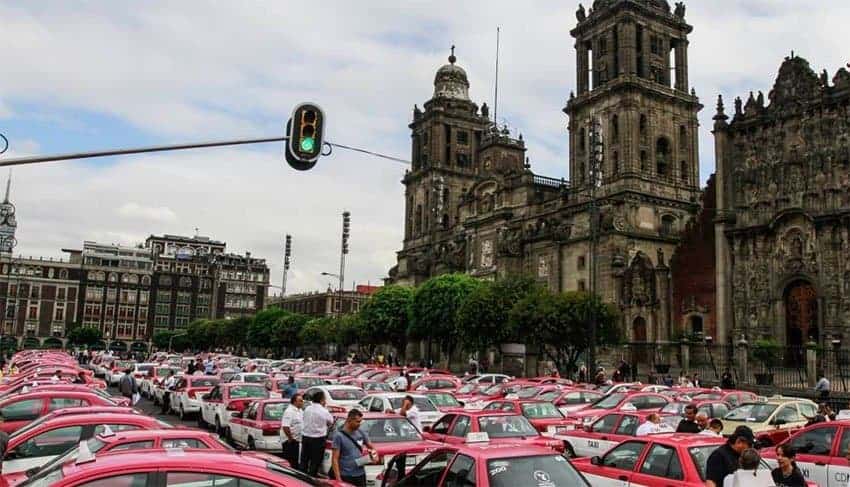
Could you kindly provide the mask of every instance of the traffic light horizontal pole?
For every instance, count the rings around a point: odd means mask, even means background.
[[[146,147],[118,149],[37,156],[6,159],[0,159],[0,167],[13,166],[79,159],[146,153],[216,147],[255,144],[287,141],[289,137],[275,137],[273,138],[243,139],[183,144],[154,146]]]

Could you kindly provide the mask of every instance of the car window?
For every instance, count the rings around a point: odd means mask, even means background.
[[[728,407],[722,403],[714,403],[713,406],[713,416],[711,417],[718,418],[723,418],[729,411]]]
[[[638,459],[645,446],[645,442],[631,441],[622,444],[616,447],[605,455],[602,460],[602,465],[608,467],[632,471]]]
[[[845,428],[839,446],[839,450],[837,453],[838,456],[846,455],[850,449],[850,428]]]
[[[37,418],[41,412],[42,404],[43,404],[41,399],[33,399],[29,400],[19,401],[8,405],[0,409],[0,416],[2,416],[5,421],[10,421],[31,420]]]
[[[247,412],[247,419],[254,420],[258,419],[257,418],[257,404],[253,403],[249,408]]]
[[[148,449],[153,448],[153,441],[138,441],[136,442],[130,442],[122,444],[117,445],[107,450],[107,451],[112,452],[133,450]]]
[[[792,404],[793,405],[787,405],[781,408],[776,414],[773,421],[784,420],[786,423],[797,422],[802,420],[798,412],[796,407]]]
[[[676,480],[683,480],[683,475],[682,468],[675,449],[660,444],[656,444],[652,446],[641,467],[640,472],[644,474]]]
[[[641,396],[643,406],[636,406],[640,409],[654,409],[661,408],[667,404],[668,400],[662,397],[658,396]]]
[[[477,418],[479,431],[487,433],[490,438],[501,438],[527,436],[538,436],[538,432],[524,416],[516,415],[512,416],[506,415],[498,416],[481,416]]]
[[[455,423],[452,428],[450,432],[450,436],[461,437],[465,437],[469,430],[470,422],[470,417],[465,415],[461,415]]]
[[[616,425],[620,415],[615,414],[611,414],[605,416],[598,420],[592,425],[591,430],[592,432],[601,433],[612,433]]]
[[[363,399],[357,404],[364,410],[369,410],[369,406],[372,400],[372,398],[371,397],[367,397]]]
[[[372,443],[383,443],[413,441],[418,441],[422,439],[421,435],[415,427],[406,418],[396,417],[390,417],[388,418],[383,418],[365,419],[361,425],[360,429],[367,434]]]
[[[807,418],[811,418],[815,417],[817,413],[817,409],[814,404],[806,403],[800,403],[798,404],[800,412],[803,416]]]
[[[82,484],[78,484],[79,487],[144,487],[147,485],[148,475],[147,473],[138,473],[134,474],[130,474],[103,478]]]
[[[445,415],[442,419],[433,425],[432,430],[433,433],[442,434],[447,434],[449,427],[456,416],[457,415],[450,414],[449,415]]]
[[[564,417],[557,408],[552,403],[546,402],[537,402],[533,403],[525,403],[521,405],[523,415],[531,419],[548,419],[555,418],[560,419]]]
[[[790,443],[793,448],[795,448],[798,453],[816,455],[828,455],[831,450],[833,442],[837,433],[837,427],[832,426],[830,427],[821,427],[812,429],[804,432],[795,437]]]
[[[191,438],[177,438],[175,439],[166,439],[162,440],[162,448],[187,448],[204,449],[208,449],[207,445],[201,441],[197,439]]]
[[[249,480],[236,477],[212,474],[191,472],[167,472],[166,485],[169,487],[266,487],[266,484],[256,482]]]
[[[48,407],[49,411],[52,411],[65,408],[70,408],[88,406],[89,402],[82,399],[70,398],[59,398],[51,398],[49,401],[49,405]]]
[[[455,452],[448,450],[444,450],[434,454],[409,476],[405,478],[396,485],[399,487],[409,487],[432,486],[437,485],[450,460],[453,456]]]
[[[443,484],[446,487],[476,487],[475,474],[475,463],[473,459],[465,455],[459,454],[452,463],[449,469]]]
[[[270,421],[277,421],[281,420],[284,413],[286,409],[289,405],[288,403],[272,403],[270,404],[266,404],[263,409],[263,420]]]
[[[639,424],[639,420],[637,416],[628,415],[624,415],[618,427],[617,426],[616,434],[621,435],[635,436]]]
[[[486,411],[495,410],[499,410],[503,407],[501,402],[492,402],[483,408],[483,410],[488,410]]]
[[[714,445],[702,446],[689,448],[689,454],[693,463],[697,470],[701,480],[705,482],[706,476],[706,468],[709,456],[720,446],[716,444]]]
[[[106,425],[96,425],[94,431],[93,435],[96,436],[104,432],[107,426],[111,431],[115,433],[123,431],[129,431],[141,429],[137,425],[121,424],[108,424]]]
[[[45,432],[30,439],[20,445],[11,452],[5,456],[5,460],[59,455],[79,443],[82,430],[82,426],[69,426],[71,427],[59,428]]]

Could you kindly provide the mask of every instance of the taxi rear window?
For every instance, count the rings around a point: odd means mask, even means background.
[[[365,392],[361,390],[357,389],[333,389],[329,391],[330,397],[335,400],[359,400],[365,397]]]
[[[487,469],[490,487],[513,487],[520,486],[561,487],[590,486],[583,476],[561,455],[541,455],[537,456],[507,458],[490,460],[487,464]]]
[[[263,420],[274,421],[281,420],[284,412],[288,405],[287,403],[275,403],[271,404],[267,404],[264,408],[263,415]]]

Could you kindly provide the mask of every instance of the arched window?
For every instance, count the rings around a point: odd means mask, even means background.
[[[703,320],[701,316],[695,315],[690,317],[690,326],[692,334],[699,334],[703,333]]]
[[[586,132],[584,128],[579,129],[579,134],[578,147],[580,152],[584,152],[586,148]]]
[[[680,126],[679,129],[679,143],[680,149],[684,150],[687,149],[688,145],[687,130],[685,126]]]
[[[610,137],[612,143],[619,143],[619,120],[618,115],[615,114],[612,118],[611,121]]]
[[[646,137],[647,133],[647,124],[648,124],[646,115],[641,113],[639,121],[639,133],[642,138]]]
[[[619,174],[620,168],[620,164],[618,151],[613,151],[612,158],[612,174],[615,175]]]
[[[647,153],[645,150],[641,150],[640,153],[640,169],[642,172],[646,172],[648,170],[647,166],[647,162],[648,158]]]
[[[657,174],[660,176],[667,176],[669,169],[670,147],[669,141],[666,138],[662,137],[656,141],[656,164]]]
[[[151,284],[151,280],[150,276],[144,275],[146,276],[142,276],[141,280],[141,284],[147,286],[148,286]]]
[[[689,181],[689,177],[687,164],[686,161],[682,160],[681,162],[680,160],[680,176],[682,180],[682,181],[687,182]]]
[[[670,215],[664,215],[661,220],[661,226],[660,233],[663,235],[672,235],[675,230],[675,218]]]

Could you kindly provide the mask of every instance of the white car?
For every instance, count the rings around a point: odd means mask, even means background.
[[[129,361],[116,360],[112,362],[111,369],[108,369],[104,377],[108,385],[117,386],[126,369],[130,368],[134,368],[135,362]]]
[[[231,417],[229,427],[230,437],[236,445],[251,450],[256,450],[280,453],[282,449],[281,436],[280,430],[283,413],[289,406],[289,401],[280,399],[256,400],[250,403],[240,416]]]
[[[260,372],[241,372],[233,375],[226,380],[226,382],[240,382],[249,383],[264,384],[268,380],[269,376],[268,374]]]
[[[166,390],[165,385],[165,379],[157,383],[153,391],[153,395],[152,400],[155,405],[163,404],[164,399]],[[184,374],[181,372],[177,372],[174,377],[178,380],[183,377]],[[176,390],[176,384],[175,387]]]
[[[201,396],[200,407],[200,413],[198,419],[199,426],[204,427],[209,424],[214,427],[216,432],[227,438],[229,433],[229,423],[231,418],[240,414],[253,400],[270,398],[268,392],[262,384],[234,383],[221,383],[213,388],[210,392]]]
[[[347,385],[323,385],[309,388],[304,394],[305,401],[311,401],[314,394],[318,391],[324,392],[327,407],[330,412],[346,412],[356,407],[366,394],[361,388]]]
[[[211,391],[211,389],[219,384],[219,379],[214,376],[196,376],[184,376],[179,379],[175,388],[170,397],[171,403],[171,409],[177,413],[181,420],[185,420],[188,414],[195,414],[200,412],[201,396]]]
[[[171,366],[158,366],[153,369],[153,371],[138,381],[140,392],[143,397],[152,398],[156,387],[167,379],[170,371],[174,371],[175,374],[179,374],[182,372],[179,368]]]
[[[357,408],[364,412],[386,412],[390,410],[397,412],[401,407],[403,400],[408,394],[402,393],[375,393],[367,396],[359,402]],[[432,425],[444,415],[433,403],[427,396],[414,394],[410,394],[414,401],[414,404],[420,412],[419,416],[420,422],[423,427]]]

